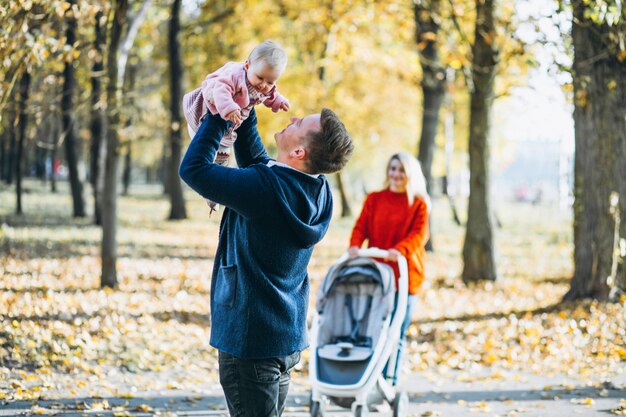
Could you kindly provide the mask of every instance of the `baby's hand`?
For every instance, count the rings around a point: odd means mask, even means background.
[[[241,112],[240,114],[240,110],[234,110],[226,116],[226,119],[236,124],[241,123],[242,119]]]
[[[280,109],[284,111],[288,111],[290,109],[290,105],[288,101],[284,101],[280,106]]]

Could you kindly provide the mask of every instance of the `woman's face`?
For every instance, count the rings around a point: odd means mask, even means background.
[[[408,179],[405,172],[404,168],[400,161],[395,158],[391,160],[387,173],[391,191],[396,192],[406,192],[407,188]]]

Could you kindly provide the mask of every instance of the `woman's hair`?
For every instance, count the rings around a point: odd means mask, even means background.
[[[410,154],[406,152],[400,152],[391,156],[386,168],[386,176],[384,185],[385,189],[389,187],[389,178],[388,174],[392,160],[397,160],[402,164],[405,174],[407,177],[407,194],[409,205],[412,205],[416,197],[421,198],[426,204],[430,212],[431,200],[427,192],[426,181],[422,171],[421,166],[418,160]]]
[[[283,47],[279,44],[271,40],[267,40],[254,48],[250,54],[248,60],[252,64],[262,61],[269,66],[281,72],[285,69],[287,62],[287,55]]]

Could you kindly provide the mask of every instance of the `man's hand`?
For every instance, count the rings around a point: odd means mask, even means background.
[[[354,257],[358,256],[358,253],[359,249],[357,246],[353,246],[348,249],[348,256],[350,257]]]
[[[284,101],[286,102],[281,103],[280,108],[280,110],[287,111],[290,109],[290,103],[288,101]]]
[[[388,261],[395,262],[397,262],[398,258],[398,257],[402,255],[398,250],[394,249],[388,249],[388,254],[386,258],[384,258]]]
[[[226,119],[236,124],[240,124],[242,122],[242,118],[240,110],[234,110],[226,116]]]

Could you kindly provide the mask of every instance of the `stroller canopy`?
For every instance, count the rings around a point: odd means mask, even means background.
[[[329,271],[325,277],[318,291],[317,304],[316,303],[318,312],[323,312],[325,302],[336,287],[340,284],[348,282],[353,284],[364,283],[376,283],[380,285],[383,297],[395,291],[395,282],[392,269],[388,265],[377,262],[370,258],[364,257],[349,258],[342,262],[334,265]]]

